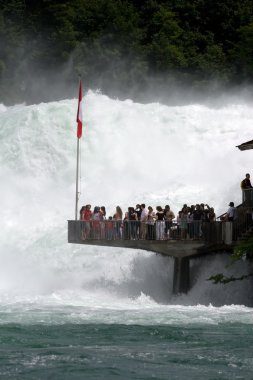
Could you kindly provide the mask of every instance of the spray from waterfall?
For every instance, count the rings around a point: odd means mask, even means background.
[[[96,301],[116,304],[124,299],[126,303],[146,296],[151,303],[213,303],[232,302],[232,290],[226,290],[226,296],[216,293],[218,288],[206,281],[206,276],[224,265],[223,259],[217,258],[200,272],[196,271],[194,286],[188,296],[173,299],[171,292],[171,276],[173,263],[151,253],[131,250],[73,246],[67,243],[67,220],[74,218],[76,150],[76,99],[28,106],[24,105],[10,107],[0,106],[1,213],[3,224],[0,230],[1,249],[0,295],[21,298],[48,297],[56,294],[71,299],[80,297],[85,302],[92,302],[95,296]],[[119,203],[123,210],[140,203],[155,206],[169,204],[176,214],[184,204],[207,203],[215,208],[216,215],[225,211],[229,202],[241,203],[240,182],[246,172],[251,172],[252,151],[240,152],[235,146],[252,138],[253,107],[249,104],[232,103],[218,109],[197,104],[185,106],[166,106],[158,103],[144,104],[110,99],[106,96],[90,91],[85,94],[83,112],[84,132],[82,140],[82,172],[81,195],[79,204],[106,205],[108,217]]]

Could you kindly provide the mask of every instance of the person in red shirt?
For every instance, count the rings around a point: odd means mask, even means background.
[[[91,226],[91,222],[90,222],[92,215],[91,209],[91,205],[87,204],[83,209],[81,213],[81,220],[85,221],[82,233],[82,239],[84,240],[90,237]]]

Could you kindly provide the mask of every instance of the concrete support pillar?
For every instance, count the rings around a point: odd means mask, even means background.
[[[190,287],[190,271],[189,260],[188,256],[183,258],[179,257],[178,258],[174,258],[174,267],[173,288],[173,294],[186,293],[187,293]]]

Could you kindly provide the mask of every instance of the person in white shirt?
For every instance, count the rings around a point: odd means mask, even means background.
[[[236,216],[237,210],[235,206],[234,208],[234,202],[230,202],[229,204],[229,208],[226,214],[228,222],[229,221],[233,221],[235,220],[237,215]]]
[[[169,205],[166,205],[164,209],[165,228],[165,238],[169,238],[169,232],[173,224],[173,220],[175,217],[175,215],[172,210],[171,210]]]
[[[164,211],[161,206],[157,206],[156,209],[157,210],[156,215],[156,240],[164,240],[164,224],[165,226],[164,217]]]
[[[141,208],[140,223],[140,239],[145,239],[146,237],[146,223],[148,215],[148,211],[145,204],[141,204]]]
[[[147,239],[150,240],[155,240],[155,227],[156,215],[151,206],[148,207],[147,223],[146,221],[147,229]]]

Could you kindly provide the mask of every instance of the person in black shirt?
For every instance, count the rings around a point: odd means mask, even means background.
[[[252,187],[250,179],[250,175],[248,172],[245,176],[245,179],[241,181],[242,197],[243,202],[248,205],[251,205],[252,201],[252,190],[251,192]]]
[[[199,239],[201,234],[201,224],[203,213],[201,206],[198,204],[197,203],[195,210],[193,211],[193,215],[194,233],[194,239]]]
[[[246,179],[242,180],[241,184],[241,188],[244,189],[242,190],[252,188],[251,182],[250,179],[250,175],[248,172],[245,176],[245,178]]]
[[[141,205],[139,204],[137,204],[135,209],[134,211],[136,214],[136,233],[138,239],[140,236],[140,223],[142,208],[141,210]]]

